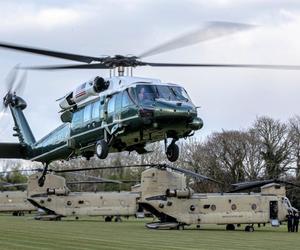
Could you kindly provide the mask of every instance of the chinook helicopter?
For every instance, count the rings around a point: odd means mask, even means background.
[[[26,212],[30,213],[37,210],[36,207],[31,204],[27,199],[27,193],[28,192],[19,190],[20,191],[0,191],[0,213],[5,212],[11,212],[13,216],[21,216],[25,215],[25,211]],[[4,185],[1,187],[7,187],[16,186],[10,184],[8,185]]]
[[[36,218],[49,220],[54,219],[60,219],[60,216],[55,216],[39,206],[35,206],[27,199],[34,195],[44,195],[50,190],[57,190],[56,195],[62,195],[62,190],[65,190],[65,194],[70,192],[66,185],[96,184],[109,183],[121,184],[123,182],[116,180],[101,178],[93,176],[86,175],[76,174],[76,177],[80,176],[80,179],[87,178],[92,180],[70,181],[66,182],[64,178],[59,176],[55,176],[51,174],[46,175],[47,179],[46,184],[42,187],[37,186],[37,176],[41,175],[42,169],[26,169],[22,170],[15,170],[0,172],[7,174],[13,172],[38,172],[37,174],[33,174],[28,177],[28,181],[25,183],[1,183],[1,187],[3,188],[20,187],[18,186],[26,187],[26,190],[10,191],[0,191],[0,212],[12,212],[12,215],[17,216],[22,216],[26,212],[30,213],[37,210],[39,214]],[[108,218],[109,220],[112,216]]]
[[[286,217],[289,213],[298,212],[298,210],[292,206],[289,200],[286,196],[286,190],[283,184],[298,186],[292,183],[278,180],[267,180],[241,183],[233,184],[235,189],[229,192],[215,193],[195,193],[191,188],[187,186],[185,175],[189,175],[199,180],[211,181],[215,183],[221,184],[217,181],[186,169],[179,168],[165,164],[145,164],[143,165],[104,167],[98,169],[109,169],[129,167],[151,167],[142,172],[140,189],[141,193],[141,197],[139,201],[140,206],[154,215],[159,221],[146,224],[146,227],[150,229],[183,229],[187,226],[194,225],[198,228],[202,225],[209,224],[226,225],[226,230],[235,230],[236,226],[245,225],[245,231],[250,232],[254,232],[254,224],[263,225],[270,223],[275,227],[279,226],[281,222],[286,221]],[[261,192],[257,193],[236,193],[248,189],[261,187]],[[80,169],[70,169],[64,170],[62,172],[91,170],[96,168],[84,168]]]
[[[14,136],[18,137],[20,143],[0,143],[0,158],[17,158],[40,162],[44,164],[44,170],[39,180],[40,185],[43,186],[49,163],[56,160],[68,160],[75,157],[82,156],[88,159],[96,154],[100,159],[105,159],[110,152],[133,151],[143,154],[149,152],[144,148],[147,144],[158,141],[164,141],[166,155],[169,161],[174,162],[178,159],[179,149],[176,143],[179,139],[193,136],[196,131],[202,128],[203,122],[201,118],[197,116],[197,107],[193,104],[186,91],[181,85],[165,82],[155,79],[132,77],[132,68],[144,66],[159,67],[190,67],[245,68],[299,70],[300,66],[282,65],[236,64],[210,64],[204,63],[196,64],[147,62],[140,59],[150,56],[180,48],[253,28],[253,26],[245,24],[225,22],[213,22],[205,24],[201,29],[163,44],[136,56],[126,56],[120,55],[100,57],[73,54],[0,42],[0,48],[14,50],[80,62],[85,64],[27,67],[21,69],[49,70],[68,69],[110,69],[111,77],[105,78],[98,76],[82,84],[58,99],[61,110],[61,119],[63,124],[40,140],[36,140],[23,113],[27,106],[26,102],[17,93],[19,84],[13,89],[15,77],[8,83],[6,94],[3,100],[4,109],[10,108],[14,121]],[[118,75],[111,75],[117,70]]]
[[[83,169],[71,169],[55,170],[49,169],[45,179],[45,185],[41,188],[38,184],[38,179],[40,178],[41,172],[31,175],[28,180],[28,201],[34,206],[46,212],[46,215],[38,216],[38,219],[59,220],[63,217],[73,216],[77,219],[81,216],[104,216],[106,222],[111,221],[115,216],[115,221],[117,222],[121,220],[121,216],[134,216],[138,218],[143,218],[146,211],[140,206],[139,201],[141,198],[141,185],[139,184],[132,186],[130,192],[120,191],[122,192],[70,192],[69,188],[66,185],[65,178],[51,173],[72,173],[88,169],[85,168]],[[195,178],[208,179],[208,178],[184,169],[176,168],[169,166],[170,169],[191,175]],[[149,165],[137,165],[140,167],[144,167]],[[109,167],[108,169],[119,168],[117,167]],[[95,169],[93,168],[89,168],[88,170]],[[137,181],[129,181],[133,183]]]

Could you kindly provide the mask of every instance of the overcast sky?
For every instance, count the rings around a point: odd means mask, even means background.
[[[240,22],[260,26],[255,29],[147,58],[147,61],[198,63],[225,63],[300,64],[300,1],[252,0],[217,0],[213,1],[189,0],[156,1],[150,0],[128,0],[42,1],[0,1],[0,41],[15,43],[94,56],[121,54],[138,54],[156,45],[197,28],[207,21],[221,21]],[[285,121],[295,114],[299,114],[300,71],[287,71],[244,69],[166,68],[162,69],[145,67],[133,70],[136,76],[158,78],[162,81],[180,83],[185,87],[195,104],[201,107],[198,114],[204,121],[204,128],[197,133],[197,137],[204,137],[214,131],[225,129],[241,129],[249,127],[258,115],[266,115]],[[97,75],[107,76],[108,72],[104,70],[69,70],[52,72],[36,71],[29,72],[26,90],[23,95],[29,106],[25,112],[37,140],[60,124],[58,104],[54,101],[81,83]],[[6,76],[12,67],[18,63],[24,65],[55,64],[70,63],[69,61],[4,50],[0,50],[0,80],[3,84]],[[12,132],[12,122],[10,116],[5,116],[0,122],[0,141],[13,141]],[[0,87],[0,95],[4,96],[4,88]]]

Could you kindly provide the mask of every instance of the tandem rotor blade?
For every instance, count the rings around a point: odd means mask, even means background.
[[[74,172],[81,171],[98,170],[117,169],[122,168],[141,167],[143,168],[148,167],[153,167],[160,168],[165,169],[163,168],[168,168],[172,170],[180,172],[191,176],[197,179],[201,179],[211,181],[216,183],[221,184],[221,183],[213,179],[208,177],[194,172],[186,169],[175,167],[165,164],[139,164],[135,165],[125,165],[106,167],[86,168],[73,169],[53,170],[49,170],[58,173]]]
[[[234,192],[236,192],[251,189],[257,188],[271,183],[275,183],[288,185],[295,186],[295,187],[300,188],[300,185],[295,184],[291,182],[275,179],[271,179],[269,180],[262,180],[245,182],[232,184],[232,185],[234,188],[233,190],[229,191],[229,193]]]
[[[19,170],[17,169],[15,170],[1,171],[0,174],[12,173],[25,172],[41,172],[44,170],[40,168],[37,169],[19,169]]]
[[[224,22],[208,22],[201,28],[197,30],[179,37],[155,47],[139,55],[139,59],[140,58],[151,56],[165,52],[185,47],[196,44],[202,42],[214,39],[235,33],[241,31],[250,29],[256,26],[245,24],[240,23]]]
[[[7,49],[15,50],[25,52],[41,55],[42,55],[59,58],[64,59],[81,62],[90,63],[93,61],[100,61],[103,59],[100,57],[95,57],[82,55],[76,54],[53,51],[45,49],[30,47],[15,44],[7,43],[0,42],[0,47]]]
[[[103,178],[89,175],[85,175],[78,173],[72,172],[70,172],[68,173],[73,175],[82,177],[92,179],[95,181],[101,182],[105,183],[103,182],[114,183],[121,184],[122,182],[118,180],[115,180]]]
[[[168,165],[165,166],[165,167],[173,170],[176,171],[189,175],[197,179],[201,179],[211,181],[219,184],[223,184],[222,183],[206,176],[196,173],[190,170],[181,168],[175,167]]]

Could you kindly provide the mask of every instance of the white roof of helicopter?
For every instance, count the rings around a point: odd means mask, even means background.
[[[120,91],[129,87],[135,86],[137,84],[144,84],[163,85],[171,85],[178,86],[177,84],[169,83],[164,83],[160,81],[162,80],[151,78],[134,77],[124,76],[117,76],[115,77],[105,78],[106,81],[107,79],[110,83],[109,88],[105,91],[100,94],[104,93],[107,94],[113,92]]]

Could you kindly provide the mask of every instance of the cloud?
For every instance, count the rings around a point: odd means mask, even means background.
[[[35,6],[34,4],[18,3],[14,3],[8,4],[4,4],[0,10],[1,19],[0,26],[0,31],[4,32],[13,33],[24,30],[24,28],[27,32],[30,30],[36,30],[40,29],[49,32],[58,28],[74,25],[78,23],[84,19],[84,13],[82,13],[78,10],[72,8],[64,7]]]
[[[147,61],[178,62],[261,63],[284,64],[300,64],[300,49],[298,45],[300,38],[300,5],[298,1],[243,1],[223,0],[213,1],[187,0],[161,1],[115,0],[57,1],[14,1],[0,2],[0,41],[7,41],[75,53],[91,55],[137,54],[179,35],[199,27],[201,23],[208,21],[231,21],[260,25],[257,29],[203,43],[182,49],[147,58]],[[204,120],[204,129],[200,131],[200,135],[207,134],[214,130],[227,129],[236,129],[249,126],[257,115],[268,115],[284,120],[295,113],[299,113],[299,109],[300,73],[283,71],[224,69],[176,69],[166,68],[162,69],[145,67],[134,69],[135,75],[163,79],[161,81],[183,83],[196,105],[202,107],[198,113]],[[36,137],[40,138],[60,123],[57,104],[54,100],[62,96],[68,91],[96,75],[108,76],[107,72],[102,70],[74,71],[55,72],[29,72],[28,83],[24,97],[28,104],[25,113]],[[0,50],[0,70],[1,80],[17,62],[22,62],[22,65],[57,64],[66,62],[60,60]],[[4,139],[11,139],[9,132]],[[42,118],[43,124],[39,123]]]

